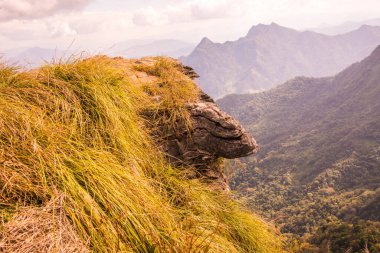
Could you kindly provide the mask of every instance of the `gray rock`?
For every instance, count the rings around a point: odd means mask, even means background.
[[[221,167],[218,163],[218,158],[226,158],[230,159],[247,156],[253,154],[258,151],[258,146],[252,136],[241,125],[241,124],[228,114],[220,110],[216,104],[206,94],[201,93],[199,102],[193,103],[187,105],[191,116],[191,125],[190,129],[186,128],[184,124],[177,125],[176,129],[167,132],[162,144],[163,151],[167,154],[168,160],[175,166],[190,166],[196,169],[197,176],[219,181],[223,183],[223,188],[227,187],[225,178]]]
[[[202,178],[211,182],[224,189],[229,189],[226,180],[220,161],[220,158],[232,159],[247,156],[256,153],[258,149],[256,142],[248,132],[243,128],[239,122],[229,115],[218,108],[213,99],[205,93],[200,90],[198,102],[185,104],[190,115],[190,122],[178,118],[175,123],[154,125],[151,133],[161,149],[166,155],[167,160],[175,167],[190,168],[186,171],[189,178]],[[147,121],[157,121],[165,112],[147,110],[142,112]],[[198,74],[190,67],[185,66],[178,62],[178,67],[183,73],[191,79],[199,78]],[[154,59],[144,58],[144,64],[154,64]],[[154,95],[153,100],[159,102],[162,97]]]

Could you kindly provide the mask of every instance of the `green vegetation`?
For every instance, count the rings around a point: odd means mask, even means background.
[[[325,252],[343,253],[348,252],[380,252],[380,222],[360,221],[353,224],[342,223],[341,222],[329,224],[320,228],[312,240],[314,244],[321,245],[321,249]]]
[[[218,101],[221,108],[233,115],[252,132],[260,147],[260,151],[255,158],[242,158],[239,163],[228,166],[235,168],[231,175],[231,188],[237,192],[238,197],[259,214],[276,223],[282,232],[301,239],[302,241],[317,244],[321,243],[325,239],[312,240],[319,232],[322,227],[343,223],[350,227],[362,220],[380,221],[380,103],[380,46],[371,56],[359,63],[353,65],[336,76],[328,78],[309,78],[299,77],[264,93],[241,95],[232,95]],[[356,234],[346,239],[345,250],[356,244],[355,240],[363,240]],[[368,231],[378,236],[379,227]],[[329,242],[331,246],[339,243],[335,237]],[[375,248],[371,248],[368,241],[369,252],[378,252]],[[352,252],[363,246],[361,242]]]
[[[186,168],[179,169],[173,168],[167,163],[150,135],[157,121],[174,124],[181,119],[186,119],[185,103],[194,101],[197,97],[197,87],[181,71],[175,61],[157,57],[151,63],[99,57],[71,62],[48,65],[30,72],[21,72],[5,66],[0,67],[0,209],[2,223],[0,227],[0,245],[5,251],[15,239],[6,230],[8,223],[16,226],[25,208],[44,211],[43,220],[47,219],[45,210],[51,210],[51,220],[60,213],[50,206],[62,206],[63,212],[75,232],[90,251],[101,252],[281,252],[279,238],[265,222],[241,209],[226,193],[210,189],[203,181],[186,178]],[[30,240],[21,243],[32,252],[34,241]],[[30,233],[29,238],[35,238],[32,233],[40,233],[37,228],[23,233]],[[142,78],[137,78],[143,71],[149,74]],[[12,222],[12,216],[19,218]]]

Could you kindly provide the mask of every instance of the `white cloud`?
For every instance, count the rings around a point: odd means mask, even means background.
[[[141,36],[141,30],[132,23],[132,14],[124,11],[114,11],[102,12],[83,12],[57,13],[52,16],[42,18],[25,20],[15,19],[4,22],[0,22],[0,50],[18,47],[29,47],[34,46],[56,48],[65,48],[72,43],[75,49],[81,48],[91,50],[100,50],[104,47],[108,47],[115,43],[130,37],[134,37]],[[137,34],[136,30],[140,31]]]
[[[133,19],[133,23],[140,26],[150,25],[154,25],[158,24],[163,23],[165,22],[167,17],[165,13],[161,13],[151,6],[147,6],[149,7],[139,9],[134,12]]]
[[[31,40],[42,35],[43,32],[46,28],[45,24],[41,23],[42,22],[30,21],[12,20],[12,21],[1,23],[0,24],[1,35],[8,38],[12,40],[22,41],[23,40]]]
[[[61,37],[77,35],[77,31],[72,28],[69,23],[65,22],[55,22],[49,25],[50,35],[55,38],[58,37],[63,36]]]
[[[231,0],[211,0],[207,1],[194,1],[191,5],[191,13],[192,17],[200,19],[208,19],[223,18],[240,15],[243,13],[244,1],[238,0],[233,1]]]
[[[0,0],[0,21],[7,21],[15,19],[31,19],[45,17],[59,12],[66,11],[79,10],[93,0],[37,0]]]
[[[191,0],[193,1],[182,2],[157,9],[151,6],[139,9],[134,12],[133,20],[134,24],[142,26],[163,24],[181,22],[188,22],[196,20],[217,19],[224,18],[235,17],[243,13],[245,3],[249,1],[246,0]]]
[[[380,0],[230,0],[86,0],[0,0],[0,50],[5,47],[14,47],[35,46],[59,48],[72,42],[85,48],[91,47],[96,49],[109,46],[120,41],[134,39],[151,39],[174,38],[195,42],[203,36],[208,36],[214,41],[222,41],[235,39],[247,32],[251,26],[260,23],[276,22],[282,25],[297,28],[313,27],[322,23],[337,23],[349,20],[355,21],[379,16],[380,10]],[[84,11],[85,4],[92,2]]]

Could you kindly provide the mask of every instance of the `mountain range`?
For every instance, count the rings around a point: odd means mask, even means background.
[[[240,164],[235,164],[235,168],[241,166],[232,175],[231,186],[249,206],[269,219],[274,220],[281,228],[282,232],[296,234],[302,236],[313,234],[330,223],[343,222],[355,223],[361,220],[376,222],[380,220],[380,45],[371,55],[362,61],[354,64],[333,77],[319,78],[298,77],[270,90],[256,94],[230,95],[218,101],[219,106],[243,123],[255,136],[260,148],[257,158],[241,160]],[[379,236],[374,238],[380,239],[380,222],[378,226]],[[380,247],[370,252],[378,252]],[[338,250],[331,252],[347,252]]]
[[[99,52],[101,54],[106,54],[112,56],[118,56],[130,58],[139,58],[149,56],[168,56],[174,58],[189,54],[194,49],[194,45],[191,43],[183,41],[170,39],[165,39],[161,40],[130,40],[117,43],[111,47]],[[68,59],[74,55],[74,58],[81,55],[81,51],[69,49],[65,50],[37,47],[24,47],[18,48],[0,51],[0,54],[7,62],[30,68],[34,68],[39,66],[44,63],[49,63],[55,60],[64,59]],[[92,54],[84,50],[88,56]]]
[[[252,27],[246,36],[234,41],[228,41],[224,43],[214,43],[208,38],[203,39],[189,56],[180,58],[184,64],[193,67],[200,76],[198,82],[203,89],[214,98],[220,98],[228,94],[237,93],[252,93],[268,89],[284,82],[296,76],[309,76],[318,77],[334,75],[354,62],[362,59],[370,53],[380,42],[380,27],[365,25],[351,32],[339,35],[331,36],[309,31],[302,32],[273,23],[269,25],[260,24]]]
[[[359,28],[363,25],[379,26],[380,24],[380,18],[373,18],[375,19],[370,19],[362,21],[348,21],[343,23],[339,25],[333,25],[323,24],[317,27],[308,29],[306,29],[312,31],[329,35],[335,35],[339,34],[346,33]]]
[[[105,53],[115,56],[119,56],[131,58],[138,58],[148,56],[167,56],[175,58],[186,55],[190,54],[193,49],[194,49],[195,45],[191,43],[179,40],[169,39],[165,39],[161,40],[149,40],[131,41],[121,42],[116,44],[112,47]]]
[[[0,54],[4,60],[11,64],[15,64],[21,66],[29,68],[33,68],[47,62],[51,62],[54,60],[62,59],[70,57],[72,53],[70,50],[65,50],[67,51],[61,50],[48,48],[34,47],[16,48],[4,51],[3,50]]]

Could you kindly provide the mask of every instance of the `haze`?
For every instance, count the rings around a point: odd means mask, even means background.
[[[379,17],[380,9],[380,2],[376,0],[311,0],[307,1],[299,0],[210,0],[206,1],[200,0],[130,0],[126,1],[118,0],[67,0],[63,1],[55,0],[0,0],[0,43],[2,50],[20,47],[30,47],[37,46],[64,49],[68,47],[99,51],[105,50],[115,43],[128,40],[161,39],[177,39],[197,43],[204,35],[215,41],[233,40],[245,34],[251,26],[260,23],[276,22],[282,25],[298,29],[315,28],[322,26],[336,25],[349,21],[360,21]]]

